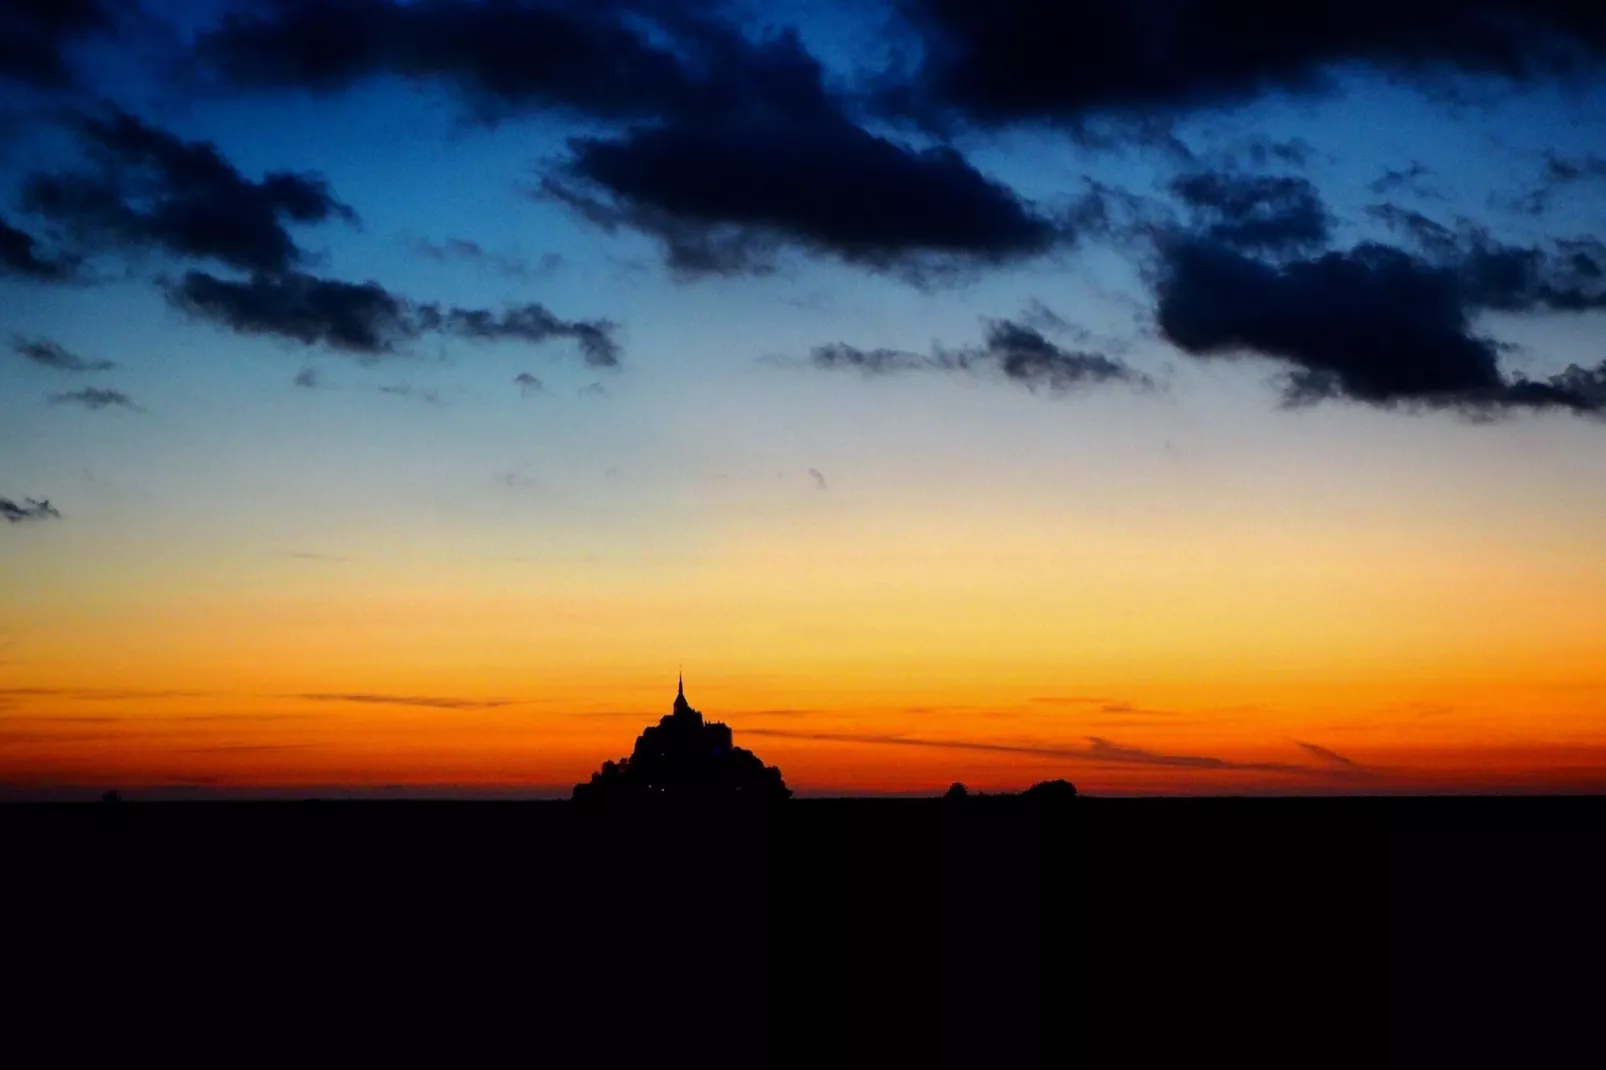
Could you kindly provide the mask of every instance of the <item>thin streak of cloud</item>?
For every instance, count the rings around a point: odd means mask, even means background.
[[[1330,763],[1338,767],[1357,771],[1365,768],[1357,762],[1335,751],[1317,744],[1299,740],[1293,740],[1297,745],[1322,761]]]
[[[0,689],[0,697],[53,697],[108,701],[153,698],[191,698],[206,697],[208,692],[188,690],[154,689],[46,687],[16,687]]]
[[[57,393],[49,395],[49,402],[53,405],[75,405],[94,411],[115,407],[125,408],[135,412],[144,411],[126,394],[117,390],[90,387],[74,391]]]
[[[1165,754],[1117,744],[1101,737],[1087,737],[1090,746],[1084,748],[1033,744],[1014,744],[831,732],[799,732],[781,729],[748,728],[746,734],[783,738],[890,746],[904,746],[1016,754],[1081,761],[1159,766],[1216,771],[1249,771],[1285,774],[1314,774],[1341,775],[1340,769],[1273,762],[1241,762],[1207,756]]]
[[[433,696],[368,693],[302,693],[294,696],[309,701],[408,706],[437,709],[469,710],[498,708],[514,704],[511,700],[489,700],[447,696]]]

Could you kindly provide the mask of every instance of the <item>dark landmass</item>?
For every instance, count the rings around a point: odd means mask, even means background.
[[[1554,1066],[1544,1053],[1596,1020],[1602,927],[1596,863],[1606,799],[1062,800],[975,796],[932,800],[795,800],[762,808],[651,807],[615,812],[568,803],[103,803],[0,806],[9,971],[8,1045],[70,1065],[92,1053],[233,1062],[516,1062],[563,1065],[893,1066],[1452,1065],[1461,1055]]]
[[[685,699],[683,679],[679,684],[672,712],[641,732],[629,757],[607,762],[587,781],[574,786],[573,801],[588,805],[616,806],[665,801],[733,804],[763,804],[787,800],[792,794],[777,766],[767,766],[749,750],[733,745],[731,728],[722,722],[709,722]]]

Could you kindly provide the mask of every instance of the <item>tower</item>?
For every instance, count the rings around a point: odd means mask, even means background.
[[[678,678],[677,689],[677,695],[674,706],[674,712],[677,714],[687,713],[691,712],[691,708],[684,695],[684,688],[683,671]]]

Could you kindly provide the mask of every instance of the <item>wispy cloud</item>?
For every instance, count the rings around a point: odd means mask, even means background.
[[[436,389],[427,389],[417,388],[407,384],[381,385],[379,391],[389,395],[435,407],[441,407],[447,404]]]
[[[62,518],[60,512],[53,507],[49,501],[26,498],[19,504],[8,498],[0,497],[0,516],[10,523]]]
[[[94,411],[115,407],[125,408],[134,411],[142,411],[127,394],[117,390],[88,387],[79,390],[52,394],[48,399],[52,405],[75,405]]]
[[[1315,757],[1336,767],[1346,769],[1359,771],[1365,768],[1361,765],[1348,757],[1321,745],[1299,740],[1293,740],[1297,745]]]
[[[88,360],[68,350],[56,342],[45,339],[14,336],[11,343],[12,352],[36,364],[58,370],[79,373],[90,373],[110,370],[116,367],[114,362],[107,360]]]
[[[509,253],[491,251],[472,239],[449,238],[442,242],[433,242],[421,239],[410,243],[413,250],[425,258],[440,263],[462,262],[475,265],[512,279],[527,280],[552,274],[561,268],[564,262],[560,254],[546,253],[533,263],[524,257]]]
[[[743,734],[774,737],[886,746],[903,746],[1025,755],[1102,763],[1143,765],[1218,771],[1249,771],[1285,774],[1310,774],[1341,775],[1345,771],[1330,765],[1321,767],[1275,762],[1243,762],[1207,756],[1166,754],[1118,744],[1101,737],[1087,737],[1088,746],[1081,747],[1028,743],[1000,743],[966,740],[949,740],[887,735],[823,732],[805,732],[780,729],[747,728]]]
[[[494,700],[447,696],[433,696],[375,693],[302,693],[293,697],[313,701],[384,705],[396,705],[439,709],[468,710],[497,708],[514,704],[511,700]]]
[[[80,699],[114,701],[153,698],[186,698],[205,697],[207,692],[188,690],[109,688],[51,687],[18,687],[0,689],[0,697],[56,697]]]

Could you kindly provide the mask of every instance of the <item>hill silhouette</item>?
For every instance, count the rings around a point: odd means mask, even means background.
[[[733,745],[731,729],[721,722],[708,722],[686,701],[682,678],[672,712],[641,732],[629,757],[607,762],[586,782],[575,785],[572,798],[577,802],[610,803],[656,800],[675,801],[780,801],[792,795],[777,767],[767,766],[752,752]]]

